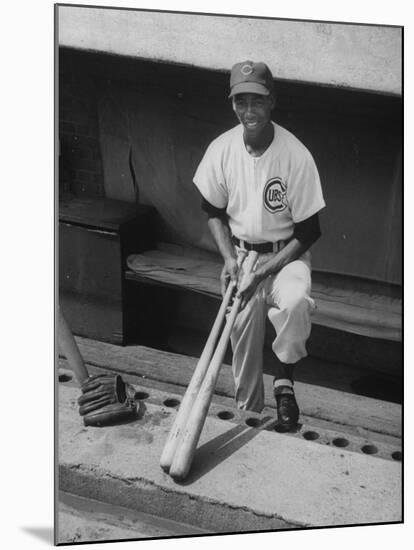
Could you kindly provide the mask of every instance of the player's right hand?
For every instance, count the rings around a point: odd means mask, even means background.
[[[230,281],[237,282],[238,276],[238,269],[237,261],[235,257],[228,257],[225,261],[223,268],[221,272],[220,280],[221,284],[221,293],[224,298],[227,287]]]

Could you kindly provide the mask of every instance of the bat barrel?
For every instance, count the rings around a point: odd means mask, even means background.
[[[172,463],[179,437],[192,408],[209,365],[210,360],[218,337],[219,331],[224,320],[226,309],[230,301],[234,286],[232,284],[228,286],[225,297],[222,303],[214,324],[202,353],[198,362],[192,378],[184,396],[172,427],[170,431],[160,459],[160,465],[164,471],[168,471]]]
[[[216,349],[211,361],[192,409],[186,425],[178,442],[174,457],[169,472],[174,479],[181,480],[186,478],[191,467],[192,462],[202,429],[204,425],[212,398],[217,380],[227,347],[233,326],[239,310],[241,302],[240,298],[236,297]],[[247,260],[245,273],[251,272],[257,258],[257,252],[250,252]]]
[[[193,407],[185,429],[177,447],[170,469],[170,476],[176,479],[184,479],[188,474],[193,458],[208,412],[221,366],[226,350],[230,336],[232,327],[240,305],[240,300],[236,298],[235,302],[232,307],[231,316],[228,320],[224,331],[221,337],[202,384]]]
[[[80,385],[87,379],[89,375],[75,340],[71,331],[59,307],[59,335],[58,333],[59,344],[71,367],[75,374],[77,380]]]
[[[232,297],[236,284],[231,282],[227,288],[226,292],[204,348],[184,397],[165,444],[160,460],[160,465],[163,470],[168,472],[171,466],[181,434],[185,426],[207,371],[213,351],[219,336],[220,329],[225,318],[226,311]],[[244,262],[245,254],[238,258],[239,267]]]

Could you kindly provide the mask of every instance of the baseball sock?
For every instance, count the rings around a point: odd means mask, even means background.
[[[273,382],[273,386],[275,395],[286,394],[294,394],[293,383],[294,382],[290,379],[286,378],[275,378]]]

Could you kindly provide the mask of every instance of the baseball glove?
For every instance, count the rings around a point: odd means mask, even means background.
[[[89,376],[81,385],[82,395],[78,398],[79,412],[83,419],[85,426],[102,426],[133,419],[137,416],[137,404],[134,398],[135,392],[134,388],[123,380],[121,376],[117,374],[104,374],[100,375]]]

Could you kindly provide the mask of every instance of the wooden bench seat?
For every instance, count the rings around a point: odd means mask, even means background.
[[[313,315],[313,323],[327,327],[363,336],[400,342],[402,338],[402,309],[401,298],[396,290],[385,292],[375,283],[353,283],[347,278],[313,271],[312,295],[317,307]],[[170,245],[159,245],[157,249],[138,254],[130,255],[127,260],[128,269],[125,275],[126,279],[153,284],[182,288],[215,297],[220,299],[219,275],[222,265],[218,256],[208,253],[186,251],[181,247]]]

